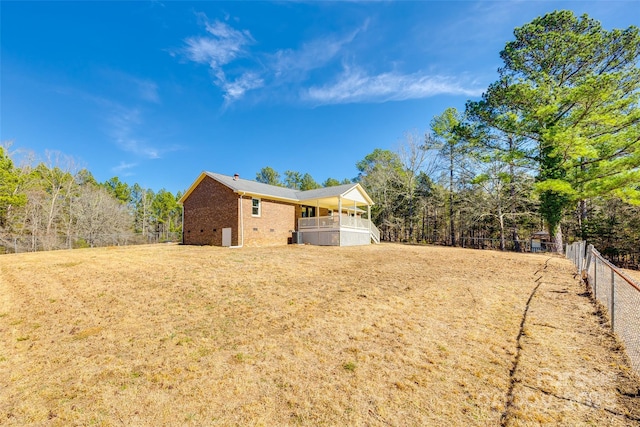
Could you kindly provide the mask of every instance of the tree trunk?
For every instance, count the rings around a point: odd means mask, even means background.
[[[514,242],[514,250],[517,252],[521,252],[522,250],[519,240],[518,230],[517,223],[515,220],[516,216],[516,205],[515,182],[515,176],[513,160],[511,160],[509,164],[510,184],[510,189],[511,219],[513,223],[512,230],[512,238]],[[514,142],[512,137],[509,137],[509,151],[512,152],[514,151]]]
[[[408,238],[409,242],[412,242],[413,240],[413,194],[410,194],[409,207],[409,227]],[[410,191],[412,191],[411,188]]]
[[[587,205],[586,200],[580,200],[578,208],[578,220],[580,232],[580,235],[582,240],[586,240],[586,235],[585,222],[587,218]]]
[[[426,237],[425,232],[426,228],[427,212],[427,207],[426,205],[423,211],[422,229],[421,232],[421,239],[422,241],[426,241]]]
[[[554,251],[559,254],[563,254],[564,253],[563,242],[563,237],[560,224],[558,224],[557,228],[556,226],[556,231],[553,238],[554,244]]]
[[[434,218],[432,232],[432,243],[436,243],[437,241],[437,232],[439,224],[438,223],[438,210],[436,206],[434,209]]]
[[[504,220],[504,216],[501,211],[500,209],[499,211],[499,215],[498,215],[500,230],[500,243],[499,241],[500,250],[503,251],[505,250],[505,231]]]
[[[450,158],[450,168],[449,197],[449,205],[450,227],[450,240],[451,246],[456,246],[455,231],[454,225],[453,206],[453,201],[454,197],[453,192],[453,153]]]

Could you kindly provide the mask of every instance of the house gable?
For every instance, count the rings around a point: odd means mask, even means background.
[[[357,187],[350,190],[343,195],[344,199],[352,200],[363,204],[367,204],[370,203],[366,200],[365,195],[361,190],[361,187]]]
[[[238,241],[238,195],[227,187],[207,176],[202,176],[184,197],[180,201],[183,205],[184,218],[183,223],[183,243],[199,245],[222,245],[222,229],[227,228],[232,228],[231,244],[236,245]]]

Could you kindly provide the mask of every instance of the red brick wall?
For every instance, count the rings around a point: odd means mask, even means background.
[[[184,218],[183,231],[185,244],[200,245],[222,245],[222,228],[232,228],[232,245],[238,245],[238,196],[230,189],[211,178],[206,176],[184,202]]]
[[[261,199],[261,213],[259,218],[252,215],[252,197],[243,197],[244,234],[244,244],[248,246],[261,246],[287,244],[289,239],[292,235],[291,231],[295,230],[296,224],[295,216],[296,214],[296,205],[267,199]]]
[[[232,245],[240,245],[238,205],[239,196],[230,189],[211,178],[206,176],[198,185],[184,202],[184,243],[195,245],[222,245],[222,228],[232,227]],[[243,195],[242,206],[244,225],[244,244],[248,246],[285,245],[291,236],[291,232],[296,226],[296,205],[267,199],[261,199],[261,215],[257,217],[252,216],[252,197]]]

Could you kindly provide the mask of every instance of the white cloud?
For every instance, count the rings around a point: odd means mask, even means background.
[[[254,40],[249,31],[239,31],[222,22],[216,21],[213,23],[205,23],[206,31],[211,35],[207,36],[190,37],[185,40],[186,46],[184,50],[188,58],[193,61],[199,63],[207,64],[215,71],[219,69],[245,53],[246,46],[253,44]]]
[[[322,86],[315,86],[310,88],[303,94],[303,98],[316,104],[338,104],[364,102],[382,102],[424,98],[442,94],[473,96],[479,96],[483,89],[465,86],[460,80],[451,77],[425,74],[419,72],[411,74],[402,74],[395,72],[391,72],[374,75],[369,75],[359,70],[354,70],[347,68],[335,82]]]
[[[336,76],[334,69],[339,69],[339,61],[354,61],[366,40],[362,38],[361,43],[355,43],[358,35],[368,30],[369,20],[354,30],[340,34],[330,34],[300,44],[298,49],[280,49],[273,53],[254,53],[248,48],[256,42],[249,31],[235,29],[226,23],[217,21],[210,24],[202,14],[207,36],[185,38],[185,53],[189,60],[209,66],[214,83],[223,93],[225,107],[245,97],[248,92],[263,88],[262,99],[285,99],[295,93],[297,102],[309,102],[316,105],[325,104],[396,101],[424,98],[440,94],[479,96],[483,90],[465,79],[438,74],[429,74],[424,71],[405,73],[396,69],[399,64],[390,60],[376,66],[391,67],[376,74],[365,73],[358,68],[345,68]],[[321,78],[324,82],[311,85],[311,78]],[[371,50],[369,45],[364,51]]]
[[[143,80],[137,79],[133,81],[137,84],[138,95],[144,100],[155,103],[160,103],[160,98],[158,92],[158,87],[156,83],[149,80]]]
[[[139,127],[142,123],[140,116],[140,111],[136,109],[119,108],[109,117],[110,131],[112,137],[118,146],[125,151],[150,159],[155,159],[160,157],[160,150],[149,145],[143,140],[135,136],[134,128]]]
[[[246,91],[262,87],[264,84],[264,80],[255,73],[248,72],[243,74],[233,81],[228,81],[224,79],[219,83],[225,92],[224,98],[227,104],[228,104],[244,96]]]
[[[140,136],[140,130],[149,129],[149,125],[143,120],[141,111],[136,108],[128,108],[120,106],[115,106],[110,114],[106,118],[109,128],[107,132],[116,144],[122,150],[133,154],[139,157],[149,159],[158,159],[162,157],[167,153],[177,151],[183,149],[180,145],[176,144],[160,146],[155,146],[149,142],[150,136]],[[122,164],[123,167],[132,167],[136,164]]]
[[[130,172],[130,170],[138,165],[137,163],[127,163],[123,161],[122,161],[118,164],[120,165],[114,166],[111,170],[112,172],[118,174],[125,176],[131,176],[133,172]]]
[[[328,36],[305,43],[297,50],[290,49],[280,50],[271,56],[269,66],[271,71],[276,78],[287,76],[291,77],[297,73],[304,73],[324,66],[339,55],[343,51],[345,46],[352,42],[359,32],[367,26],[366,22],[363,27],[349,33],[342,37]]]
[[[208,65],[212,74],[214,84],[222,90],[226,106],[244,97],[247,92],[267,86],[272,88],[277,86],[298,84],[306,79],[308,72],[325,66],[340,55],[346,45],[352,42],[359,32],[367,28],[368,20],[359,28],[341,36],[330,35],[304,43],[299,49],[282,49],[272,54],[266,53],[252,54],[248,48],[256,42],[248,30],[238,30],[223,22],[217,21],[210,23],[204,14],[198,14],[203,20],[208,35],[204,36],[190,37],[184,40],[186,45],[183,51],[187,58],[194,62]],[[233,62],[242,58],[248,60],[249,64],[230,71]]]
[[[161,158],[164,154],[185,148],[178,144],[155,146],[147,141],[159,141],[158,135],[165,141],[166,132],[162,123],[154,123],[151,127],[145,120],[142,107],[133,107],[129,105],[145,105],[139,102],[141,98],[154,103],[161,102],[157,93],[157,86],[152,80],[140,79],[119,71],[106,70],[103,72],[119,84],[126,83],[122,86],[134,95],[131,99],[119,100],[66,86],[58,86],[51,88],[57,93],[79,98],[97,107],[96,115],[100,118],[102,131],[109,141],[124,151],[134,154],[139,157],[150,159]]]
[[[109,68],[103,68],[99,70],[101,77],[105,79],[110,91],[110,96],[114,96],[117,93],[120,98],[129,98],[136,101],[140,100],[158,104],[161,102],[158,90],[158,85],[152,80],[137,77],[123,71]]]
[[[207,64],[215,77],[214,82],[223,91],[226,104],[242,97],[246,91],[261,87],[264,82],[256,72],[246,72],[233,80],[228,79],[223,67],[242,56],[248,55],[246,47],[254,43],[254,39],[248,30],[241,31],[233,28],[225,23],[218,21],[212,23],[206,22],[206,16],[203,15],[208,36],[190,37],[185,40],[186,46],[184,50],[187,57],[197,63]]]

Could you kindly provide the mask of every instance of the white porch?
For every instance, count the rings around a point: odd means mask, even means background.
[[[302,218],[298,218],[295,242],[317,245],[343,246],[360,245],[366,245],[372,242],[379,243],[379,231],[370,221],[373,202],[359,183],[304,191],[304,198],[300,197],[301,214]]]
[[[320,216],[308,218],[298,218],[298,231],[301,235],[302,243],[317,245],[342,246],[361,245],[380,242],[380,234],[378,228],[369,220],[358,215],[341,213],[339,216],[337,213],[331,216]]]

